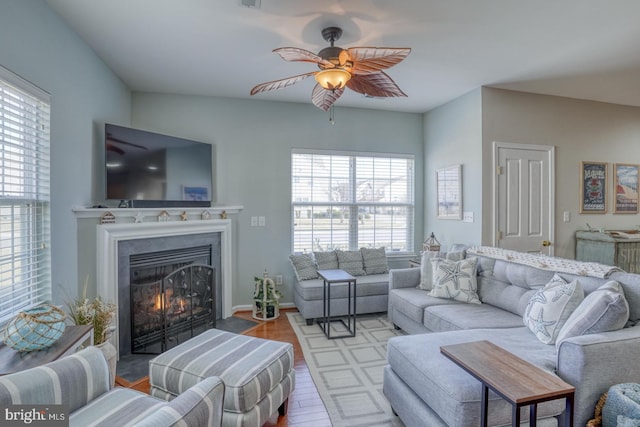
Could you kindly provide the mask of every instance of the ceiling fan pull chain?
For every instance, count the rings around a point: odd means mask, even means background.
[[[329,110],[329,120],[332,125],[335,125],[334,114],[334,107],[332,104]]]

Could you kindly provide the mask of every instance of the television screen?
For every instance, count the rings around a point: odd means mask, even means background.
[[[212,148],[210,144],[109,124],[105,124],[105,133],[106,199],[131,201],[131,206],[139,207],[152,206],[210,206],[212,199],[212,179],[213,175],[212,158]]]

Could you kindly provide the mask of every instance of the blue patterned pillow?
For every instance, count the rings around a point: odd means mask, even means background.
[[[363,259],[361,251],[343,251],[337,250],[338,262],[339,267],[338,268],[354,276],[360,276],[365,274]]]
[[[524,323],[536,336],[540,341],[546,344],[554,344],[559,333],[565,323],[573,312],[584,299],[584,294],[581,284],[576,280],[568,283],[556,273],[551,280],[541,289],[535,292],[530,299],[525,311],[523,318]]]
[[[335,251],[327,251],[325,252],[314,252],[314,256],[316,261],[318,271],[319,270],[327,270],[338,269],[338,260],[337,255]]]
[[[362,255],[364,267],[366,274],[383,274],[388,272],[388,265],[386,253],[386,249],[383,247],[377,249],[361,248]]]
[[[440,258],[431,259],[433,280],[432,281],[433,287],[429,293],[430,296],[440,298],[451,299],[467,303],[482,304],[477,293],[477,279],[476,274],[477,258],[474,257],[457,261],[453,261]]]
[[[295,273],[299,281],[302,280],[307,280],[314,279],[318,278],[317,269],[315,261],[310,254],[301,254],[299,255],[291,255],[289,258],[292,265]]]

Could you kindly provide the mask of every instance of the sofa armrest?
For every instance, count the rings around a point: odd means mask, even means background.
[[[185,391],[169,402],[165,404],[144,420],[133,424],[138,427],[176,426],[180,425],[217,427],[222,425],[223,406],[225,386],[220,377],[208,377]]]
[[[74,354],[48,364],[0,377],[0,405],[19,404],[35,405],[44,404],[67,404],[71,413],[101,395],[109,391],[110,386],[109,371],[107,362],[101,350],[92,346]]]
[[[575,406],[575,425],[585,425],[592,416],[596,404],[601,395],[609,389],[614,384],[630,382],[640,382],[640,364],[636,361],[640,352],[640,327],[633,327],[605,333],[584,335],[570,338],[561,342],[558,347],[557,373],[562,379],[576,387]]]
[[[416,287],[420,284],[421,272],[421,268],[406,268],[402,269],[391,269],[389,272],[389,290],[393,289],[402,288]]]

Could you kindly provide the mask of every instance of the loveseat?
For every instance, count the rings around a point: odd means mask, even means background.
[[[584,426],[592,416],[597,401],[612,385],[625,382],[640,382],[640,326],[635,326],[640,320],[640,276],[597,264],[504,251],[494,248],[478,247],[461,254],[436,254],[425,254],[421,268],[390,270],[388,315],[393,324],[410,334],[390,339],[383,383],[383,391],[394,410],[407,426],[478,426],[480,417],[481,386],[478,381],[440,353],[440,346],[482,340],[487,340],[559,377],[576,388],[574,418],[576,426]],[[510,425],[512,406],[491,391],[489,405],[489,426]],[[438,280],[446,276],[464,275],[465,268],[475,277],[477,301],[462,292],[465,287],[446,285],[444,290]],[[564,410],[564,400],[538,404],[538,425],[557,426],[557,418]],[[529,412],[523,409],[522,420],[528,420]],[[550,313],[556,316],[553,322],[547,317]],[[466,264],[475,264],[471,271]],[[440,269],[440,264],[450,267]]]
[[[342,269],[356,278],[357,287],[356,314],[384,312],[388,308],[389,272],[385,248],[364,248],[354,251],[344,251],[338,250],[308,253],[289,256],[296,278],[294,285],[294,303],[309,326],[315,319],[323,317],[323,279],[318,276],[318,270]],[[331,316],[345,316],[348,311],[348,285],[344,283],[336,283],[331,285]]]
[[[74,354],[42,366],[0,377],[0,405],[10,410],[10,405],[47,405],[46,409],[38,406],[37,411],[45,410],[47,415],[57,415],[62,409],[51,405],[66,405],[69,426],[87,427],[95,425],[164,427],[181,425],[190,426],[220,426],[222,421],[222,405],[224,397],[225,387],[219,377],[209,377],[195,385],[170,402],[163,401],[135,390],[117,387],[110,389],[109,372],[107,362],[101,350],[92,346]],[[20,406],[18,411],[30,412],[28,407]],[[33,425],[44,425],[45,424],[37,422]]]

